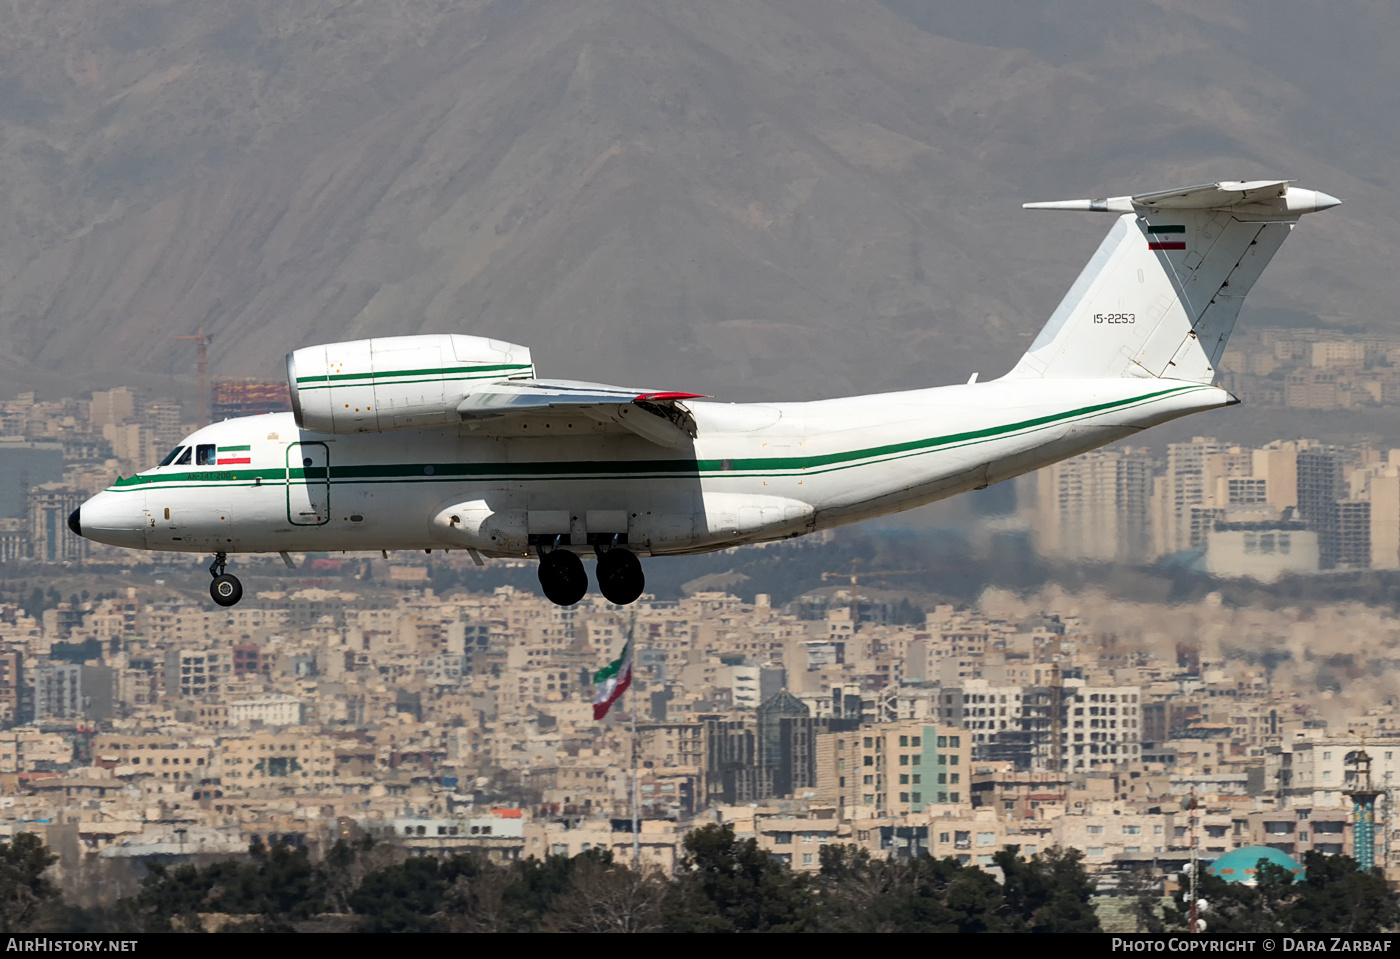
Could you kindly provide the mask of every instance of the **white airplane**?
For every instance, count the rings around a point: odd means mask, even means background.
[[[595,576],[602,595],[615,604],[633,603],[645,588],[639,556],[682,555],[786,538],[908,509],[1020,475],[1184,415],[1240,402],[1211,383],[1243,299],[1301,215],[1334,207],[1339,200],[1280,180],[1221,183],[1106,199],[1024,204],[1027,209],[1102,211],[1122,214],[1016,367],[998,380],[812,402],[745,404],[706,402],[697,394],[537,379],[528,348],[500,341],[456,334],[389,337],[298,349],[286,359],[294,412],[223,421],[193,433],[152,470],[121,480],[84,503],[68,520],[74,534],[127,548],[213,553],[211,595],[220,606],[238,603],[243,587],[225,568],[228,553],[300,552],[463,548],[475,558],[538,555],[542,592],[560,606],[578,603],[589,589],[581,554],[597,554]]]

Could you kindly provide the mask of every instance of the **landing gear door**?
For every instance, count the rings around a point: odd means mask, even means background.
[[[287,518],[290,524],[297,526],[321,526],[330,521],[329,487],[329,450],[325,443],[318,442],[290,443],[286,455]]]
[[[694,544],[697,526],[703,529],[703,517],[697,522],[697,505],[700,498],[693,494],[682,493],[654,497],[649,512],[633,519],[628,535],[629,545],[646,545],[655,556],[684,551]]]

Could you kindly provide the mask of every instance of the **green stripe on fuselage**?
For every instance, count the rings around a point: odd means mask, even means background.
[[[1114,401],[984,429],[855,450],[805,456],[734,459],[672,459],[511,463],[432,463],[331,466],[331,483],[355,484],[412,482],[429,483],[456,482],[472,479],[642,479],[693,476],[744,478],[777,474],[814,475],[911,457],[938,450],[977,445],[1020,433],[1038,431],[1078,418],[1115,410],[1128,409],[1164,397],[1213,387],[1191,384],[1128,399]],[[198,488],[215,482],[251,487],[259,478],[265,483],[306,483],[306,469],[206,471],[159,475],[141,475],[118,480],[112,489],[151,488]],[[323,481],[320,468],[313,468],[316,481]]]
[[[218,483],[232,483],[238,485],[256,485],[256,480],[281,482],[287,477],[284,469],[241,469],[235,470],[221,470],[147,475],[143,474],[118,479],[110,489],[128,489],[145,486],[157,486],[166,487],[174,484],[198,487]]]

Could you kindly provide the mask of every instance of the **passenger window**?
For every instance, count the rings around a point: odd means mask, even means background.
[[[217,447],[215,444],[201,444],[197,446],[196,459],[196,465],[203,466],[209,466],[216,465],[217,459],[216,453]]]
[[[179,454],[183,452],[185,448],[177,445],[158,465],[160,467],[164,467],[172,464],[176,459]]]
[[[175,461],[174,465],[189,465],[191,461],[192,448],[188,447],[182,449],[180,457]]]

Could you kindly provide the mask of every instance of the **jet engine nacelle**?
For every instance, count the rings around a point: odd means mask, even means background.
[[[489,338],[452,334],[376,338],[298,349],[287,356],[288,383],[296,422],[303,429],[336,434],[436,427],[461,423],[456,407],[477,383],[534,377],[529,348]]]

